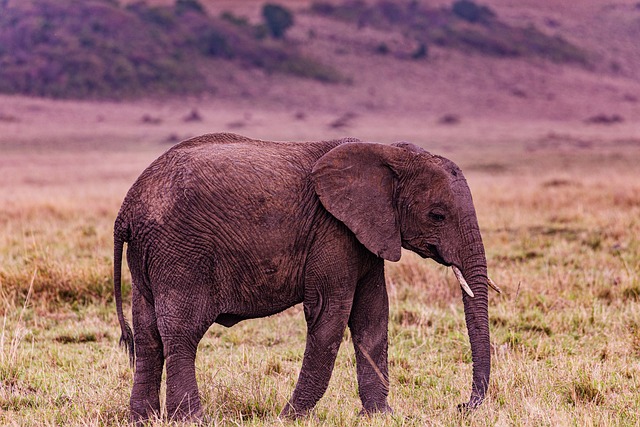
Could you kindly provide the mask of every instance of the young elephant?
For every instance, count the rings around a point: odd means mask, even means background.
[[[160,412],[159,391],[164,362],[167,370],[166,413],[177,419],[197,419],[202,417],[194,366],[198,343],[213,322],[229,327],[242,320],[272,315],[302,302],[308,329],[304,359],[295,391],[280,415],[294,417],[306,414],[325,393],[346,325],[350,328],[356,354],[358,386],[364,412],[388,411],[387,327],[389,310],[384,274],[384,260],[399,261],[402,247],[453,268],[464,289],[463,300],[473,359],[472,397],[463,407],[474,408],[484,400],[490,376],[490,351],[487,300],[487,278],[485,254],[470,191],[461,171],[454,163],[407,143],[386,145],[349,139],[306,143],[266,142],[229,134],[210,134],[184,141],[165,152],[143,172],[126,196],[114,226],[114,282],[117,311],[122,333],[121,341],[128,347],[136,372],[130,401],[132,421],[140,421]],[[123,317],[121,290],[122,248],[127,241],[127,257],[132,276],[133,333]]]

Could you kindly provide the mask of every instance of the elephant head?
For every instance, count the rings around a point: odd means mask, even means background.
[[[473,377],[471,398],[462,408],[474,408],[481,404],[485,396],[490,376],[490,347],[488,317],[487,266],[484,248],[469,187],[460,169],[452,162],[408,143],[398,143],[391,145],[354,142],[338,146],[323,156],[315,165],[312,176],[316,191],[324,207],[335,217],[346,225],[369,251],[389,261],[399,261],[402,248],[410,250],[425,258],[431,258],[441,264],[452,267],[464,291],[462,295],[473,360]]]

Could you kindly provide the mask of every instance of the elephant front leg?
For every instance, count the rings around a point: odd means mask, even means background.
[[[306,347],[302,366],[296,387],[290,400],[280,414],[281,417],[294,418],[305,415],[313,408],[327,389],[336,358],[347,323],[352,296],[328,295],[325,289],[314,288],[305,292],[304,309],[308,327]]]
[[[388,344],[388,327],[389,307],[384,275],[384,266],[382,262],[358,283],[349,321],[356,356],[357,374],[359,393],[363,406],[362,415],[377,412],[393,412],[387,403],[389,383],[387,354]]]

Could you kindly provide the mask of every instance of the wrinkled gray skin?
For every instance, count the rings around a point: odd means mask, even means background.
[[[305,354],[295,391],[280,415],[293,418],[308,413],[325,392],[346,325],[351,329],[356,356],[358,385],[364,413],[389,411],[387,354],[388,300],[384,275],[384,260],[399,261],[403,247],[445,265],[458,266],[476,297],[462,294],[473,360],[472,398],[462,408],[476,408],[484,399],[490,375],[490,353],[487,300],[487,275],[484,249],[469,188],[458,166],[408,143],[387,145],[346,140],[302,143],[282,143],[258,141],[231,134],[210,134],[185,141],[168,150],[146,169],[128,192],[115,223],[114,278],[117,309],[122,331],[122,342],[129,347],[133,364],[135,343],[135,377],[130,401],[132,421],[140,421],[160,412],[159,391],[164,363],[167,371],[167,414],[173,419],[198,419],[203,416],[197,388],[194,363],[199,342],[213,322],[229,327],[240,321],[272,315],[302,302],[308,329]],[[127,257],[132,276],[133,334],[123,317],[120,278],[123,242],[128,242]]]

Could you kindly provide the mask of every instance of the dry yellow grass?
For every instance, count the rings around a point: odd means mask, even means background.
[[[198,359],[198,377],[206,413],[215,425],[337,425],[406,426],[439,425],[561,426],[566,425],[628,426],[640,424],[640,139],[632,124],[609,128],[567,123],[534,123],[467,122],[457,126],[430,125],[410,118],[363,116],[348,130],[331,129],[329,114],[309,117],[301,127],[287,111],[258,111],[241,132],[258,138],[309,139],[349,134],[378,141],[409,139],[458,162],[469,177],[487,250],[490,272],[505,292],[489,296],[494,359],[489,398],[476,413],[463,419],[454,408],[468,397],[471,365],[459,289],[447,269],[406,252],[401,262],[387,265],[391,303],[390,362],[392,416],[359,419],[354,360],[348,335],[340,352],[329,390],[311,416],[293,424],[276,419],[293,388],[303,355],[305,326],[299,306],[272,318],[244,322],[230,329],[214,325],[201,343]],[[168,145],[161,143],[175,128],[186,135],[228,129],[233,117],[243,117],[243,108],[229,108],[208,122],[183,124],[178,116],[190,108],[176,104],[162,111],[177,119],[152,127],[140,123],[140,116],[154,108],[153,104],[108,105],[43,102],[37,114],[24,113],[19,123],[1,123],[0,233],[0,425],[126,425],[132,376],[125,353],[117,348],[118,331],[111,291],[112,223],[126,190],[141,170]],[[38,127],[47,117],[43,110],[63,116],[70,111],[80,118],[78,126]]]

